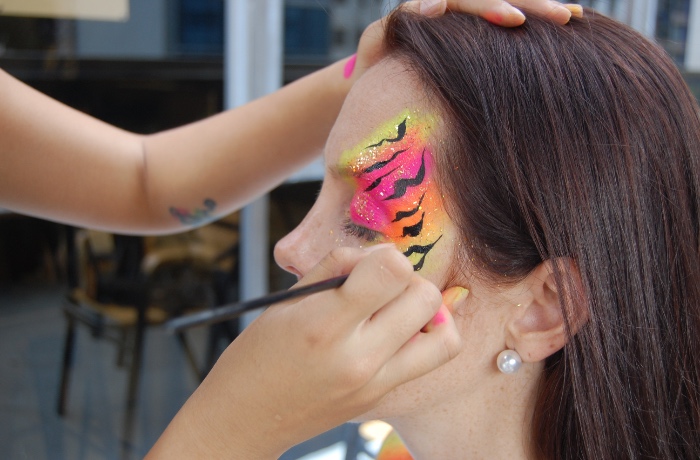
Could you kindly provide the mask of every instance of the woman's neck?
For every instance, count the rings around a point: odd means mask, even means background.
[[[536,392],[537,379],[526,371],[517,376],[495,376],[493,384],[483,386],[484,390],[472,393],[469,398],[456,401],[444,401],[439,405],[417,413],[399,417],[388,421],[401,436],[415,460],[428,460],[432,459],[451,460],[507,458],[515,460],[533,458],[530,431]]]

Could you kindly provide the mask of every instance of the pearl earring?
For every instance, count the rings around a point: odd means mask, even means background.
[[[507,349],[499,354],[497,358],[497,365],[500,371],[505,374],[513,374],[517,372],[522,365],[522,360],[519,354],[515,350]]]

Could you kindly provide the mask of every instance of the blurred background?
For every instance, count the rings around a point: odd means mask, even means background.
[[[0,459],[118,459],[142,458],[221,353],[252,317],[210,327],[199,327],[179,335],[165,334],[161,324],[169,318],[291,286],[295,279],[277,268],[270,256],[273,244],[298,224],[314,201],[322,176],[317,164],[274,190],[248,213],[235,213],[200,229],[168,237],[139,237],[110,234],[43,221],[0,209]],[[138,133],[152,133],[206,117],[267,89],[232,97],[231,61],[233,0],[124,0],[129,12],[117,21],[24,15],[4,8],[6,0],[0,0],[0,67],[31,86],[71,106],[117,126]],[[282,11],[273,85],[285,84],[353,53],[364,28],[399,3],[395,0],[279,0]],[[627,23],[662,45],[681,69],[696,97],[700,90],[700,0],[593,0],[580,2]],[[349,423],[289,451],[283,459],[373,459],[387,426],[372,423],[360,426]],[[250,30],[269,27],[270,15],[251,16]],[[249,75],[266,71],[264,62],[249,64]],[[268,0],[247,0],[262,5]]]

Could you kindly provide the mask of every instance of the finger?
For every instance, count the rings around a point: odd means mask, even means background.
[[[384,56],[384,47],[385,19],[376,20],[366,28],[360,38],[358,46],[356,70],[353,78],[358,78],[367,69],[378,62]]]
[[[368,67],[378,62],[383,53],[383,42],[385,33],[386,21],[386,16],[370,24],[362,33],[358,46],[358,50],[366,51],[358,54]],[[411,0],[398,5],[402,10],[416,13],[420,13],[421,4],[421,0]]]
[[[423,15],[429,17],[440,16],[444,14],[447,8],[447,0],[422,0],[419,2],[408,2],[411,3],[419,3],[418,11]]]
[[[424,4],[426,0],[410,0],[403,3],[398,6],[403,10],[415,13],[423,13]],[[428,4],[432,0],[427,0]]]
[[[343,275],[348,274],[367,253],[361,249],[345,247],[340,247],[332,250],[320,261],[300,280],[292,287],[299,287]]]
[[[577,16],[582,9],[574,7],[568,7],[552,0],[514,0],[510,2],[499,0],[446,0],[447,8],[451,11],[475,14],[495,24],[507,27],[519,26],[525,22],[525,16],[517,7],[524,8],[533,14],[544,17],[561,24],[566,24],[574,12]]]
[[[451,11],[466,13],[477,15],[497,25],[508,27],[513,27],[523,24],[525,20],[525,15],[519,10],[509,3],[501,0],[446,0],[447,9]],[[534,3],[531,0],[525,3]]]
[[[392,388],[426,374],[453,359],[461,349],[461,338],[452,316],[446,306],[441,306],[439,311],[442,315],[442,322],[434,325],[429,332],[420,332],[413,336],[385,365],[377,374],[377,381],[388,388]]]
[[[577,4],[564,4],[563,6],[568,9],[571,13],[571,16],[574,17],[579,18],[583,18],[583,8],[581,5]]]
[[[358,318],[367,319],[384,306],[405,291],[414,274],[412,265],[405,256],[394,247],[382,247],[371,252],[364,257],[351,272],[349,278],[339,290],[339,294],[344,300],[346,304],[351,305]]]
[[[433,318],[442,304],[442,297],[437,287],[427,280],[418,275],[414,274],[406,290],[377,312],[365,326],[364,334],[366,343],[376,345],[378,350],[385,350],[387,359],[427,323]]]
[[[470,292],[467,288],[459,286],[453,286],[442,292],[442,303],[448,310],[450,314],[454,314],[455,308],[467,298]],[[420,332],[430,332],[434,327],[443,323],[444,321],[444,317],[439,310],[434,317],[424,327]]]
[[[571,17],[572,13],[569,9],[559,2],[551,0],[514,0],[511,2],[514,6],[519,7],[526,8],[529,13],[544,17],[560,24],[564,24],[568,23]]]

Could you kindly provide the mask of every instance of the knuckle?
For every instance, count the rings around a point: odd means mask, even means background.
[[[307,332],[304,336],[304,340],[308,349],[312,350],[316,350],[325,348],[329,341],[329,333],[327,333],[325,328],[317,328]]]
[[[327,276],[339,275],[343,268],[351,258],[354,252],[353,248],[343,247],[337,247],[339,248],[334,248],[319,262],[319,266],[324,270],[331,274]]]
[[[429,307],[431,312],[434,313],[439,309],[442,303],[442,297],[440,292],[436,286],[429,281],[416,274],[411,281],[410,287],[411,293],[421,307]]]
[[[380,40],[383,35],[384,27],[384,22],[380,20],[376,20],[366,27],[361,36],[360,40]]]
[[[320,314],[311,320],[305,315],[297,315],[297,318],[286,323],[302,337],[306,346],[307,350],[323,352],[332,348],[342,336],[337,322],[333,316]]]
[[[334,266],[342,264],[350,255],[351,249],[346,247],[340,247],[336,248],[333,248],[328,254],[325,258],[326,262]]]
[[[372,362],[372,360],[367,358],[361,359],[348,360],[348,364],[344,369],[341,375],[341,380],[348,390],[354,391],[364,387],[369,382],[370,382],[375,374],[375,367]]]

